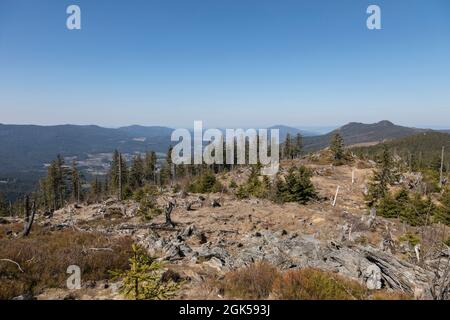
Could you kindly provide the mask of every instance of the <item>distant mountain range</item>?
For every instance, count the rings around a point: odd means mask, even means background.
[[[92,125],[87,126],[71,125],[46,126],[28,125],[8,125],[0,124],[0,172],[42,169],[44,163],[51,161],[58,153],[67,156],[76,156],[82,159],[89,154],[102,153],[109,153],[116,149],[126,153],[144,152],[148,150],[153,150],[157,152],[165,152],[171,143],[170,136],[173,130],[172,128],[157,126],[141,126],[135,125],[113,129]],[[323,135],[283,125],[276,125],[268,129],[280,129],[280,139],[284,140],[288,133],[294,138],[298,133],[302,134],[305,151],[317,150],[328,146],[333,134],[339,131],[347,145],[371,142],[377,142],[410,136],[428,130],[399,126],[387,121],[381,121],[373,124],[366,124],[353,122],[331,132]]]
[[[74,157],[78,160],[89,164],[98,160],[98,155],[104,153],[110,153],[117,149],[122,152],[130,154],[152,150],[158,152],[165,153],[171,143],[170,136],[173,130],[172,128],[156,126],[140,126],[136,125],[118,128],[108,128],[92,125],[85,126],[75,125],[42,126],[32,125],[8,125],[0,124],[0,191],[13,180],[17,190],[30,189],[30,185],[36,183],[38,177],[44,175],[46,170],[44,164],[48,163],[60,154],[66,157]],[[406,137],[432,130],[406,127],[396,125],[388,121],[383,121],[373,124],[366,124],[353,122],[326,134],[319,135],[313,132],[282,125],[276,125],[268,129],[280,129],[280,138],[283,142],[288,133],[294,137],[299,133],[303,135],[304,150],[308,152],[318,150],[328,146],[333,134],[338,132],[342,135],[346,145],[378,142]],[[21,182],[29,187],[19,186]],[[450,130],[438,130],[442,132],[450,132]],[[103,158],[103,164],[107,161]]]
[[[267,128],[270,129],[278,129],[279,131],[279,136],[281,140],[285,140],[286,137],[288,133],[293,137],[295,137],[299,132],[303,137],[312,136],[316,136],[320,135],[320,133],[304,130],[303,130],[296,128],[283,125],[277,125]]]
[[[115,129],[107,128],[91,125],[87,126],[69,125],[47,126],[25,125],[6,125],[0,124],[0,172],[15,170],[28,170],[42,168],[43,164],[52,160],[59,154],[66,156],[76,156],[83,158],[92,153],[102,153],[111,152],[115,149],[131,153],[139,151],[153,150],[159,152],[165,152],[170,142],[170,133],[174,130],[163,127],[150,127],[132,126]]]

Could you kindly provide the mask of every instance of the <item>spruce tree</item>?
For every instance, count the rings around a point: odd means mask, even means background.
[[[330,143],[330,151],[331,149],[333,155],[333,159],[337,162],[341,162],[344,158],[344,144],[342,136],[338,133],[335,133],[332,138],[331,142]]]
[[[81,181],[79,172],[77,168],[77,164],[75,160],[72,163],[71,173],[72,195],[72,199],[77,203],[79,203],[81,199]]]
[[[441,206],[440,207],[436,212],[434,219],[436,222],[440,222],[448,226],[450,226],[450,189],[447,188],[442,195],[440,199]]]
[[[301,158],[300,157],[302,150],[303,146],[302,137],[300,133],[297,133],[295,140],[295,155],[293,155],[297,158]]]
[[[65,202],[66,184],[66,178],[67,176],[65,168],[64,158],[60,155],[58,155],[56,161],[56,184],[58,196],[58,208],[59,208],[63,207]]]
[[[130,187],[134,190],[139,188],[143,186],[144,182],[144,163],[142,158],[141,155],[138,155],[134,157],[131,167],[130,172],[129,183]]]
[[[144,177],[147,183],[154,183],[155,181],[155,177],[157,161],[157,157],[155,152],[151,151],[146,153],[144,161]]]
[[[312,173],[306,167],[302,166],[299,168],[291,167],[289,171],[284,180],[279,179],[276,184],[276,189],[277,200],[283,202],[296,202],[304,204],[317,197],[317,194],[311,180]]]
[[[95,177],[95,180],[92,182],[91,187],[90,193],[91,195],[91,199],[95,201],[96,202],[100,201],[101,198],[103,193],[102,183],[101,182],[98,178],[99,177]]]
[[[285,139],[285,141],[283,151],[283,158],[286,159],[290,159],[292,154],[292,143],[291,136],[288,132]]]
[[[251,196],[258,198],[268,198],[271,187],[269,177],[265,176],[261,179],[259,174],[261,165],[257,164],[252,166],[251,169],[252,169],[248,179],[246,183],[239,186],[236,192],[237,197],[242,199],[243,198],[247,198]]]
[[[379,169],[375,173],[373,177],[372,181],[369,186],[369,192],[368,196],[369,206],[372,206],[387,195],[389,190],[389,186],[393,181],[393,162],[391,154],[386,144],[383,147],[383,151],[379,165]]]
[[[5,196],[4,197],[3,193],[0,193],[0,217],[3,216],[7,216],[9,212],[9,206]]]
[[[39,181],[39,188],[36,196],[39,205],[41,205],[47,210],[54,211],[59,209],[65,205],[65,201],[68,200],[71,195],[71,191],[72,187],[69,183],[72,178],[72,174],[65,166],[63,156],[58,155],[57,159],[51,162],[47,169],[47,176],[43,178]]]
[[[173,147],[171,146],[170,145],[167,152],[166,159],[161,169],[160,174],[161,185],[163,185],[171,183],[173,177],[172,172],[174,168],[173,167],[172,157],[171,156]]]
[[[118,190],[119,182],[119,175],[118,177],[119,169],[119,158],[120,154],[119,154],[118,150],[115,150],[113,154],[112,160],[109,172],[109,178],[110,188],[109,188],[113,193],[117,191]]]
[[[115,150],[112,161],[109,174],[110,190],[118,195],[119,200],[121,200],[124,194],[124,191],[127,185],[128,179],[128,170],[126,162],[122,154]]]

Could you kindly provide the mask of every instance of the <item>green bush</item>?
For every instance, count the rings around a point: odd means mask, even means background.
[[[393,196],[389,193],[385,195],[385,197],[380,200],[377,209],[377,213],[381,216],[388,218],[401,218],[402,212],[406,210],[409,201],[410,201],[408,193],[405,189],[401,189],[400,191]]]
[[[161,281],[163,273],[162,268],[163,267],[162,263],[158,262],[153,258],[146,255],[143,249],[135,245],[132,246],[133,255],[129,260],[130,266],[130,270],[120,271],[112,271],[111,273],[115,279],[119,279],[123,281],[120,287],[120,292],[127,298],[137,300],[158,300],[167,299],[173,296],[176,292],[179,286],[178,284],[169,279],[168,281]]]
[[[444,241],[444,243],[448,246],[450,246],[450,235],[449,237],[448,235],[447,240]]]
[[[440,188],[439,187],[439,182],[440,178],[439,169],[437,169],[426,168],[420,170],[423,176],[423,183],[425,183],[426,188],[427,192],[432,193],[439,192]]]
[[[140,188],[134,192],[133,197],[139,204],[138,215],[142,216],[146,220],[150,220],[162,213],[162,209],[158,207],[156,197],[159,193],[156,186],[151,185],[147,185],[141,188]]]
[[[421,226],[432,223],[436,214],[438,214],[438,209],[436,205],[432,201],[429,197],[422,198],[419,194],[415,194],[410,200],[407,205],[405,210],[402,211],[401,220],[404,221],[413,226]]]
[[[208,170],[195,179],[193,183],[189,185],[188,191],[194,193],[200,193],[221,192],[223,188],[219,181],[217,181],[216,177],[213,172],[212,172]]]
[[[276,197],[277,201],[284,202],[295,202],[305,204],[311,200],[317,198],[317,194],[315,190],[314,186],[311,181],[312,174],[310,170],[303,166],[298,168],[292,167],[289,171],[287,175],[284,179],[278,179],[276,186]]]
[[[238,188],[237,187],[237,185],[235,181],[233,180],[231,180],[229,184],[229,188],[232,189]]]
[[[446,225],[450,226],[450,189],[447,188],[444,192],[440,199],[441,204],[437,210],[434,219],[435,222],[440,222]]]
[[[258,198],[268,198],[270,193],[271,185],[268,177],[266,176],[261,177],[259,174],[259,169],[256,165],[255,167],[253,167],[250,175],[246,183],[239,186],[236,192],[236,196],[241,199],[243,198],[247,198],[251,196]]]
[[[420,237],[409,232],[406,233],[400,237],[399,236],[399,241],[403,242],[407,242],[410,246],[414,246],[413,247],[421,242],[421,241]]]
[[[445,206],[441,207],[436,206],[429,197],[422,197],[417,193],[411,196],[406,190],[402,189],[393,196],[388,192],[383,198],[379,200],[378,205],[376,206],[378,214],[386,218],[400,218],[400,220],[407,223],[412,226],[420,226],[432,223],[432,222],[441,221],[445,222],[449,215],[445,213]]]
[[[134,191],[133,195],[133,199],[138,202],[140,202],[144,197],[153,196],[157,196],[159,193],[158,188],[154,185],[146,185]]]

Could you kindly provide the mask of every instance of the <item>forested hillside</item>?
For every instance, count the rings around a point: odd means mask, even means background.
[[[450,160],[450,134],[438,132],[431,131],[391,141],[385,143],[394,155],[400,156],[412,170],[423,168],[433,168],[437,169],[440,167],[442,148],[444,146],[444,166],[448,171]],[[374,146],[358,147],[352,148],[352,151],[357,155],[367,158],[373,158],[380,154],[384,147],[382,143]]]

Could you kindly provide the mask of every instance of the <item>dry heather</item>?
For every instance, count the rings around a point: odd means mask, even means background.
[[[97,233],[78,232],[73,230],[52,231],[35,226],[30,237],[11,239],[5,235],[10,230],[20,231],[20,225],[0,226],[0,259],[9,259],[19,264],[20,268],[15,264],[6,260],[0,261],[0,299],[10,299],[16,296],[25,294],[38,295],[45,289],[52,288],[64,288],[68,276],[66,272],[68,265],[77,265],[81,268],[83,281],[96,281],[110,278],[109,270],[116,269],[124,269],[128,267],[128,259],[131,253],[131,247],[132,241],[130,237],[113,238]]]
[[[212,285],[218,287],[220,292],[227,298],[250,299],[269,299],[292,300],[403,300],[408,300],[413,296],[398,292],[388,292],[384,290],[378,291],[371,291],[357,281],[351,280],[333,273],[310,268],[289,270],[282,272],[273,266],[266,262],[259,262],[226,274],[222,280],[212,282]]]
[[[229,297],[247,299],[266,299],[271,292],[273,284],[276,279],[279,275],[278,271],[276,268],[265,262],[258,262],[242,269],[226,274],[224,279],[216,284],[224,294]]]

